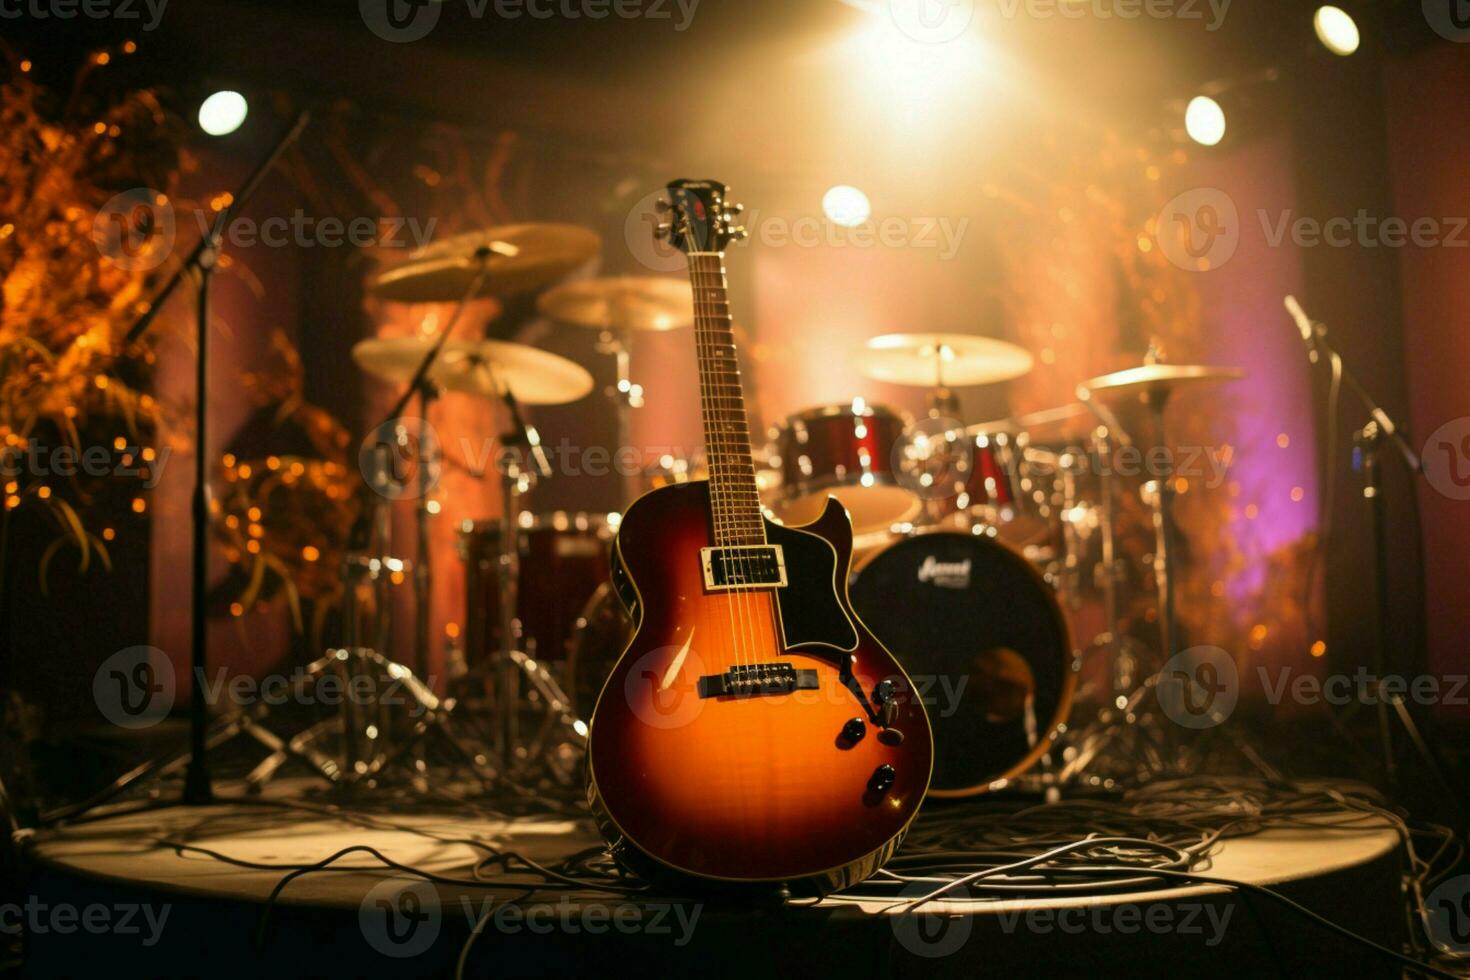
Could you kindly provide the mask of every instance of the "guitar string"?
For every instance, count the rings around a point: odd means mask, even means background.
[[[740,373],[729,312],[728,289],[723,262],[724,252],[714,252],[709,255],[715,267],[706,274],[712,276],[713,303],[723,305],[723,314],[712,314],[711,324],[724,333],[713,338],[719,343],[721,372],[728,377],[732,394],[721,396],[734,403],[734,407],[724,410],[728,416],[729,430],[722,433],[722,447],[725,451],[725,469],[730,493],[737,506],[734,526],[737,542],[736,562],[744,577],[739,599],[742,616],[741,621],[748,643],[758,644],[765,591],[756,587],[758,545],[765,543],[758,493],[754,485],[754,470]],[[759,651],[752,651],[752,663],[759,660]]]
[[[739,576],[729,601],[737,615],[742,663],[748,659],[753,667],[759,659],[756,631],[759,621],[758,600],[749,586],[753,579],[753,558],[745,539],[750,533],[748,515],[741,513],[748,504],[737,471],[743,460],[749,466],[748,436],[743,454],[739,450],[736,428],[742,411],[738,368],[733,362],[733,337],[728,341],[716,331],[728,329],[728,301],[725,295],[722,252],[711,252],[699,255],[695,267],[699,276],[701,313],[705,322],[711,355],[711,378],[717,452],[719,456],[718,479],[722,485],[726,508],[728,545],[734,548],[727,563],[736,569]],[[721,304],[727,309],[722,322],[714,307]],[[721,400],[735,403],[734,407],[722,407]],[[729,387],[733,393],[719,393]]]
[[[729,544],[733,546],[733,564],[739,577],[729,601],[736,611],[742,656],[753,668],[759,659],[754,628],[757,620],[748,588],[751,576],[748,553],[744,548],[744,516],[735,471],[737,445],[731,431],[737,409],[720,407],[719,402],[725,400],[741,403],[737,377],[734,393],[716,394],[716,421],[719,428],[720,466],[730,517]],[[728,312],[728,303],[723,297],[722,255],[717,252],[701,257],[702,263],[713,259],[717,270],[701,269],[708,295],[702,300],[714,358],[715,390],[719,391],[732,386],[725,355],[733,350],[719,334],[719,317],[711,308],[722,301]]]
[[[698,262],[698,252],[689,255],[689,267],[695,304],[696,355],[701,369],[701,408],[704,421],[710,473],[709,488],[712,523],[712,545],[717,549],[723,545],[723,526],[728,522],[729,510],[723,499],[724,494],[720,482],[717,478],[718,436],[712,380],[708,369],[710,341],[707,330],[701,326],[702,317],[698,307],[701,278]],[[732,602],[727,599],[725,605],[732,645],[732,653],[738,663],[743,660],[738,627]]]

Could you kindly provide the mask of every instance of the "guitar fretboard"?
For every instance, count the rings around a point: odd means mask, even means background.
[[[765,539],[740,374],[733,337],[722,252],[696,252],[688,254],[694,298],[694,325],[704,433],[710,472],[710,489],[716,546],[764,544]]]

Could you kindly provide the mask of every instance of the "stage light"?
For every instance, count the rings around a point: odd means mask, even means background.
[[[859,105],[868,109],[863,121],[871,128],[898,129],[907,133],[930,134],[944,114],[953,110],[952,99],[973,90],[994,69],[992,54],[976,31],[967,29],[952,37],[947,34],[933,38],[900,18],[874,14],[864,18],[833,48],[833,78],[854,82],[856,89],[842,93],[851,110]]]
[[[871,206],[868,198],[862,190],[848,185],[838,185],[829,189],[825,194],[822,201],[823,211],[832,222],[842,227],[855,227],[867,221],[871,214]]]
[[[1185,128],[1190,138],[1203,146],[1215,146],[1223,139],[1226,131],[1226,120],[1224,112],[1218,102],[1207,96],[1197,96],[1188,103],[1185,114]]]
[[[213,93],[201,103],[198,114],[199,126],[208,134],[214,136],[223,136],[232,133],[242,125],[248,113],[248,104],[243,95],[234,91],[225,90]]]
[[[1325,5],[1317,9],[1313,18],[1314,29],[1321,43],[1330,51],[1340,56],[1348,56],[1357,51],[1360,44],[1360,33],[1354,19],[1345,11],[1335,6]]]

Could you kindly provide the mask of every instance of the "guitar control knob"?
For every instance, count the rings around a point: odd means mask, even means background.
[[[895,695],[895,686],[891,680],[883,680],[876,685],[873,691],[872,699],[877,709],[879,724],[886,729],[891,725],[896,715],[898,706]]]
[[[860,741],[866,735],[866,725],[863,719],[859,717],[855,717],[848,720],[843,726],[841,735],[844,742],[850,744]]]
[[[878,793],[886,792],[894,783],[896,779],[896,771],[891,764],[882,764],[875,769],[868,783],[869,790]]]
[[[902,744],[905,737],[903,732],[899,729],[890,727],[880,731],[877,737],[881,743],[887,746],[894,747]]]

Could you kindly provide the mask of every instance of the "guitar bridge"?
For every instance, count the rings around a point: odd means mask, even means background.
[[[764,587],[783,587],[788,584],[783,552],[781,546],[768,544],[701,548],[700,552],[706,590],[715,591]]]
[[[812,669],[798,669],[787,663],[766,663],[760,664],[735,666],[723,674],[699,677],[698,691],[700,698],[714,698],[730,696],[752,696],[772,694],[783,694],[798,690],[816,690],[819,686],[817,672]]]

